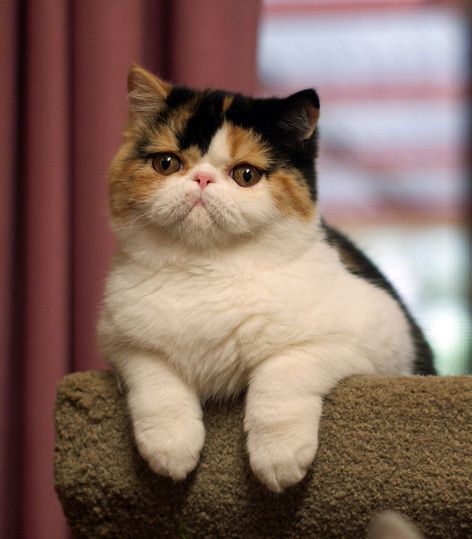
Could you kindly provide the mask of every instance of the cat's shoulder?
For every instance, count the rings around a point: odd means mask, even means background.
[[[348,236],[329,224],[322,220],[321,227],[325,243],[337,251],[340,260],[344,268],[351,274],[361,278],[378,287],[384,290],[396,299],[399,300],[398,294],[392,285],[382,272],[363,250],[358,247]]]

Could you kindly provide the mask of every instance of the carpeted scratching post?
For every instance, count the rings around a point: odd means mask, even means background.
[[[199,466],[188,480],[178,484],[152,473],[135,449],[124,399],[119,393],[113,376],[106,372],[86,372],[67,376],[59,384],[55,416],[56,426],[55,475],[56,489],[69,523],[76,538],[268,538],[362,538],[371,515],[383,509],[393,509],[406,514],[430,538],[472,538],[472,377],[354,377],[341,383],[325,400],[318,453],[305,481],[281,495],[270,494],[251,474],[245,450],[242,402],[225,405],[210,405],[205,409],[206,442]]]

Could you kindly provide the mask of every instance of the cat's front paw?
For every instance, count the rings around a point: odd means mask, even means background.
[[[184,420],[162,422],[143,421],[134,423],[135,438],[138,449],[142,457],[146,460],[153,471],[160,475],[166,476],[176,480],[182,480],[196,467],[205,437],[205,430],[201,420],[191,418]]]
[[[253,430],[249,429],[247,443],[251,468],[260,481],[270,490],[278,493],[287,487],[295,484],[302,480],[314,458],[317,447],[317,432],[308,427],[295,428],[288,424],[284,426],[270,427]]]

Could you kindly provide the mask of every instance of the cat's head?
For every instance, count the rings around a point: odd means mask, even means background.
[[[139,67],[133,67],[128,76],[129,111],[123,144],[113,162],[109,177],[110,206],[113,222],[126,226],[139,221],[156,227],[177,241],[200,246],[229,242],[236,238],[252,238],[261,231],[287,220],[297,223],[310,223],[315,217],[316,183],[314,161],[316,154],[316,126],[319,114],[319,102],[315,90],[305,90],[284,98],[256,99],[224,91],[212,90],[200,91],[182,87],[175,87]]]

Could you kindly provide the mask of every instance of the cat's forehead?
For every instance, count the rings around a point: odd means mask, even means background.
[[[174,87],[166,101],[167,109],[164,116],[173,118],[173,123],[176,127],[176,134],[180,150],[185,150],[191,147],[197,147],[203,155],[207,153],[216,134],[221,131],[228,119],[229,111],[235,102],[245,101],[246,107],[249,99],[232,93],[216,90],[197,91],[184,88]],[[220,148],[222,136],[218,137]],[[230,130],[224,129],[227,134]],[[180,117],[180,121],[175,120]]]
[[[206,161],[224,170],[241,163],[252,165],[269,174],[279,170],[292,170],[294,175],[309,188],[312,198],[316,201],[316,184],[313,163],[317,137],[312,136],[304,142],[299,139],[301,126],[305,128],[308,116],[302,116],[302,123],[291,123],[294,117],[290,116],[290,100],[277,98],[253,98],[234,93],[218,90],[195,90],[182,87],[173,87],[163,102],[155,108],[158,109],[135,127],[129,159],[148,160],[150,155],[162,152],[174,152],[186,161],[187,169]],[[300,112],[295,109],[295,119]]]
[[[225,120],[224,101],[225,96],[219,92],[208,92],[194,99],[190,106],[190,116],[183,130],[178,134],[179,146],[184,150],[191,146],[195,146],[199,148],[202,154],[206,153],[214,136]]]
[[[214,90],[209,90],[200,92],[181,88],[174,88],[166,100],[166,108],[157,114],[151,129],[146,129],[136,142],[142,154],[156,153],[160,151],[172,151],[181,153],[194,163],[201,158],[212,161],[216,165],[223,165],[230,161],[248,161],[254,165],[267,169],[272,162],[270,145],[255,128],[250,120],[251,98],[246,98],[237,94]]]

